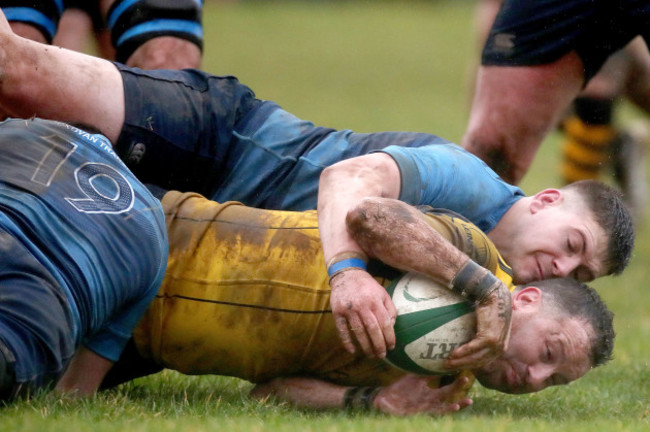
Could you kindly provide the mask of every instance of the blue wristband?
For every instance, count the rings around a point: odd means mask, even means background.
[[[335,274],[340,271],[347,268],[359,268],[366,271],[366,263],[362,259],[358,258],[348,258],[350,259],[345,259],[337,262],[329,266],[327,270],[330,278]]]

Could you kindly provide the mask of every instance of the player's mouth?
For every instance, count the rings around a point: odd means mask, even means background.
[[[512,365],[508,363],[508,369],[506,372],[506,380],[508,384],[509,389],[513,392],[517,392],[521,390],[523,380]]]
[[[541,265],[539,261],[540,260],[536,260],[537,268],[538,272],[538,276],[539,276],[538,280],[545,280],[544,273]]]

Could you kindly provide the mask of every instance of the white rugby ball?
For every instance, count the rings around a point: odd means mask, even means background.
[[[456,348],[472,339],[476,332],[476,318],[473,304],[460,295],[443,286],[426,276],[413,272],[409,272],[396,279],[386,288],[397,309],[397,317],[395,325],[396,347],[387,353],[386,362],[398,368],[415,374],[450,374],[449,370],[444,369],[443,363],[447,356]]]

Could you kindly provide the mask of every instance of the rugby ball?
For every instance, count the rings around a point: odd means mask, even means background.
[[[396,347],[387,353],[386,361],[393,366],[411,373],[433,375],[451,373],[442,366],[445,358],[456,348],[472,339],[476,332],[476,318],[473,304],[463,297],[422,274],[409,272],[396,279],[386,288],[397,309],[397,316],[395,325]]]

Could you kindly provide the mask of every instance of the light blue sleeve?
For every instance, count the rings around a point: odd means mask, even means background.
[[[513,204],[525,195],[520,189],[505,182],[481,160],[455,144],[437,144],[415,148],[408,148],[395,146],[387,147],[384,151],[396,160],[401,176],[401,185],[400,200],[415,205],[424,205],[452,210],[463,215],[485,232],[490,231]]]
[[[123,350],[137,324],[144,314],[157,293],[164,274],[164,267],[156,278],[152,283],[142,294],[139,298],[135,300],[130,304],[124,306],[120,312],[112,316],[108,322],[102,327],[93,333],[86,336],[83,340],[83,345],[97,354],[109,360],[114,362],[118,361]]]

